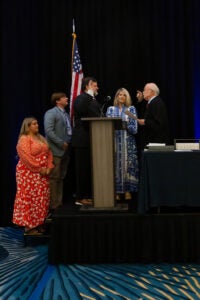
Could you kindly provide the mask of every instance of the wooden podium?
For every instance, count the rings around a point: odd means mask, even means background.
[[[115,138],[114,130],[122,126],[122,118],[102,117],[100,118],[83,118],[80,120],[84,121],[89,122],[90,128],[91,149],[92,169],[93,189],[93,193],[94,205],[93,209],[98,210],[104,210],[111,209],[115,208],[115,152],[114,136]]]

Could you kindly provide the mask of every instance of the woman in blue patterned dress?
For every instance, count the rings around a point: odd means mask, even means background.
[[[106,114],[107,117],[121,117],[124,124],[126,124],[125,129],[115,131],[115,150],[116,154],[115,165],[115,173],[116,185],[115,189],[116,193],[116,200],[120,200],[122,198],[120,196],[124,194],[124,200],[131,200],[133,192],[137,192],[138,188],[138,161],[136,143],[135,135],[137,134],[138,125],[136,120],[128,116],[125,112],[128,111],[137,117],[136,108],[133,106],[131,106],[131,98],[129,92],[124,88],[119,88],[115,94],[113,106],[108,107]]]

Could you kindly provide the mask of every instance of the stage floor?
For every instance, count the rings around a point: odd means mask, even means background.
[[[81,211],[79,206],[75,206],[71,202],[61,207],[54,213],[51,226],[51,237],[49,247],[49,263],[53,264],[64,263],[62,264],[113,263],[153,263],[166,262],[170,263],[185,262],[200,262],[200,241],[199,237],[200,227],[200,213],[191,212],[185,208],[181,210],[180,208],[172,212],[171,209],[161,209],[161,213],[150,212],[141,216],[132,210],[117,212],[119,211],[103,211],[99,212],[91,211]]]

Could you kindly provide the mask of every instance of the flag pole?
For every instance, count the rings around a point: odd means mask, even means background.
[[[81,88],[83,76],[82,66],[80,57],[77,44],[76,38],[75,27],[75,23],[73,18],[72,30],[73,29],[72,35],[73,39],[72,48],[72,59],[71,63],[72,73],[71,83],[70,100],[70,116],[72,124],[73,126],[74,118],[74,109],[73,105],[76,98],[81,92]]]
[[[72,27],[72,35],[73,39],[72,46],[72,54],[71,58],[72,56],[71,65],[71,69],[73,72],[73,57],[75,42],[76,38],[75,27],[75,22],[73,18]]]

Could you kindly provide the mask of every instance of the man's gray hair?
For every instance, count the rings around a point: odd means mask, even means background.
[[[158,87],[155,83],[148,83],[148,87],[152,90],[154,91],[157,96],[160,94],[160,91]]]

